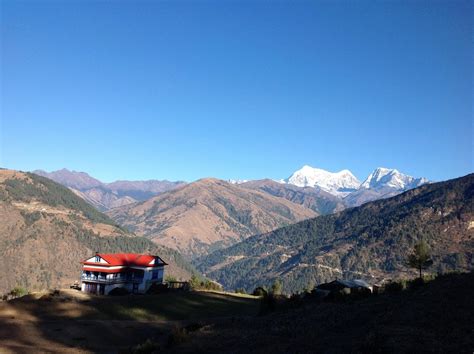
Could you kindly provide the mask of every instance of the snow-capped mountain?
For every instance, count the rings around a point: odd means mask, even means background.
[[[361,185],[358,190],[348,195],[344,198],[344,201],[347,206],[357,206],[376,199],[388,198],[430,182],[425,178],[416,178],[399,172],[398,170],[379,167],[373,171]]]
[[[361,188],[368,189],[379,190],[388,188],[403,191],[410,189],[415,188],[421,185],[430,182],[425,178],[417,178],[401,173],[397,170],[380,167],[374,170],[361,185]]]
[[[305,165],[299,170],[295,172],[288,178],[284,182],[300,187],[318,187],[325,191],[337,196],[343,197],[357,190],[361,184],[359,180],[348,170],[343,170],[335,173]]]

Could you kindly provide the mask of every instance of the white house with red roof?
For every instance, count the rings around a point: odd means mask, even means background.
[[[124,288],[131,293],[146,293],[152,284],[162,284],[164,275],[164,268],[167,264],[159,256],[138,254],[122,253],[112,254],[96,253],[96,255],[81,262],[83,266],[81,278],[82,283],[81,288],[83,292],[106,295],[116,288]]]

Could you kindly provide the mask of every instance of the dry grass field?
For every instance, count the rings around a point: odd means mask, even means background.
[[[52,296],[47,293],[36,293],[6,302],[0,302],[0,353],[29,353],[36,352],[61,353],[92,352],[109,353],[126,352],[129,348],[150,338],[166,341],[173,329],[200,320],[212,320],[217,318],[237,316],[253,316],[258,312],[259,304],[257,298],[207,292],[175,292],[156,295],[113,297],[90,296],[74,290],[61,290],[59,295]]]

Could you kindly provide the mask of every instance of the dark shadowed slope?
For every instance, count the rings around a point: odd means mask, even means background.
[[[233,318],[210,325],[203,330],[191,334],[187,342],[175,346],[171,352],[182,353],[208,353],[212,352],[255,353],[471,353],[474,346],[473,323],[474,313],[474,274],[454,274],[443,276],[425,285],[415,289],[392,294],[385,294],[356,301],[337,302],[307,303],[296,309],[278,312],[265,316],[246,318]]]

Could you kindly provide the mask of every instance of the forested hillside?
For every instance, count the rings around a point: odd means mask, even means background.
[[[9,170],[0,170],[0,294],[16,286],[22,286],[32,290],[67,285],[79,278],[81,266],[80,261],[97,251],[102,252],[130,252],[158,254],[169,264],[166,272],[180,278],[189,278],[194,268],[190,265],[175,251],[156,244],[143,237],[138,237],[124,230],[108,217],[101,213],[65,187],[43,177],[32,174]]]
[[[317,217],[264,234],[255,236],[226,249],[217,251],[206,257],[196,260],[200,270],[230,289],[243,287],[250,290],[259,285],[268,285],[278,278],[282,280],[285,292],[299,291],[308,286],[340,277],[363,278],[373,282],[388,278],[412,276],[405,262],[415,243],[422,239],[426,240],[432,251],[434,264],[429,271],[465,270],[473,268],[474,232],[474,173],[464,177],[435,184],[425,185],[389,199],[374,201],[360,207],[348,209],[336,214]]]

